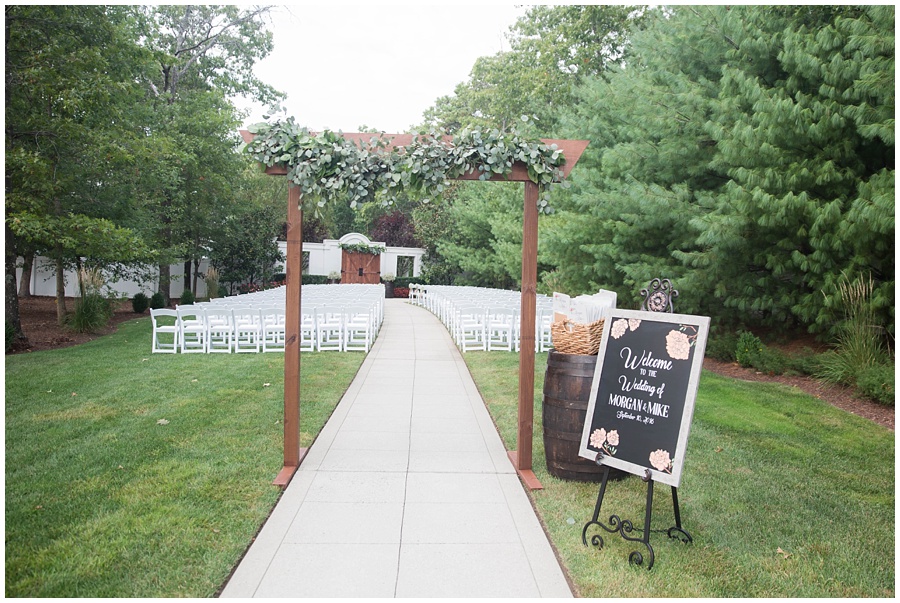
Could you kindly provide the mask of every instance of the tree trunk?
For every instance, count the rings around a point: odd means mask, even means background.
[[[166,307],[170,306],[170,283],[171,279],[170,266],[168,263],[159,265],[159,278],[158,291],[162,296]]]
[[[65,322],[67,314],[67,310],[65,302],[65,284],[64,265],[62,256],[63,252],[61,245],[56,245],[56,256],[55,260],[56,266],[56,303],[58,324],[62,326]]]
[[[192,291],[196,298],[197,293],[197,289],[199,273],[200,260],[194,260],[194,268],[192,282]],[[207,292],[207,297],[211,298],[208,291]]]
[[[17,254],[14,246],[13,235],[8,225],[5,225],[6,280],[5,303],[5,321],[15,330],[15,339],[17,343],[28,343],[27,338],[22,329],[19,313],[19,306],[16,285],[16,262]]]
[[[24,257],[24,260],[22,274],[19,282],[18,297],[20,298],[30,298],[32,295],[30,287],[31,283],[35,254],[34,252],[27,252]]]
[[[190,260],[185,260],[183,267],[183,291],[191,290],[191,269],[192,265]],[[195,293],[195,290],[190,292]]]

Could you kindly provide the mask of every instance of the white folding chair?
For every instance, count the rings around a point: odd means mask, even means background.
[[[514,347],[515,321],[516,313],[510,306],[492,306],[487,310],[486,319],[486,333],[487,347],[488,351],[497,350],[512,351]]]
[[[315,351],[317,335],[316,326],[316,319],[315,308],[308,310],[301,309],[300,324],[300,342],[299,347],[300,351]]]
[[[262,347],[262,352],[283,352],[285,347],[285,312],[282,308],[271,306],[269,307],[263,307],[259,309]]]
[[[206,325],[206,344],[208,353],[231,353],[232,349],[234,334],[234,326],[232,320],[232,309],[219,305],[215,306],[209,305],[204,308],[204,313]]]
[[[343,351],[343,312],[340,306],[330,305],[323,305],[316,308],[315,312],[316,332],[316,348],[320,351]]]
[[[174,310],[161,308],[163,309],[151,309],[151,319],[153,328],[151,353],[178,353],[179,334],[178,313]],[[169,335],[171,335],[172,341],[168,343]]]
[[[473,350],[486,350],[486,311],[482,308],[478,306],[467,306],[458,308],[457,314],[459,337],[459,345],[463,353]]]
[[[184,305],[176,308],[178,318],[179,330],[179,340],[182,353],[206,353],[207,349],[207,329],[202,308],[192,305]]]
[[[367,353],[372,342],[373,327],[372,312],[372,307],[363,304],[346,305],[343,311],[344,321],[344,351],[363,351]]]
[[[234,339],[234,353],[251,352],[257,353],[261,350],[262,328],[259,310],[250,306],[235,306],[231,308]]]

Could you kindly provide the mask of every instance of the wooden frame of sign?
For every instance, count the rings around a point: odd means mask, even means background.
[[[605,322],[578,456],[649,479],[675,487],[679,487],[710,322],[709,317],[616,309],[605,312]]]

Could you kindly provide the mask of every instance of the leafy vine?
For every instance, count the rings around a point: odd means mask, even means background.
[[[524,164],[531,180],[540,186],[539,210],[549,214],[548,195],[551,186],[563,181],[564,153],[556,146],[523,136],[519,131],[467,130],[451,137],[436,132],[416,133],[409,145],[389,148],[389,139],[377,134],[358,144],[329,129],[315,134],[289,118],[271,123],[255,124],[247,129],[256,136],[245,148],[252,158],[268,167],[283,166],[291,182],[300,188],[302,195],[315,198],[318,207],[324,207],[330,199],[348,199],[354,209],[359,203],[374,200],[376,191],[397,192],[404,190],[421,193],[425,202],[448,187],[450,180],[471,173],[477,173],[480,180],[509,176],[516,161]]]
[[[379,255],[385,251],[384,247],[375,245],[371,246],[364,243],[349,243],[345,244],[339,244],[339,248],[350,253],[360,253],[374,255]]]

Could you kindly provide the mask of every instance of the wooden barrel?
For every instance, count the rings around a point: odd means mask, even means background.
[[[578,454],[597,359],[597,355],[563,354],[552,350],[548,356],[548,362],[544,380],[542,417],[544,446],[547,465],[550,474],[561,479],[599,482],[602,478],[603,468],[592,461],[582,458]],[[618,479],[626,475],[622,471],[610,468],[610,479]]]

